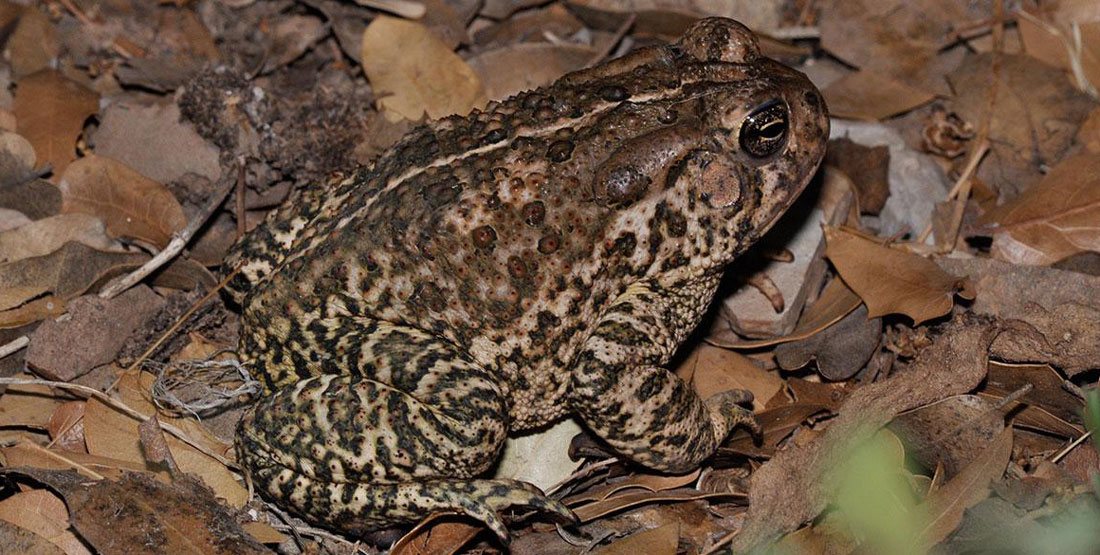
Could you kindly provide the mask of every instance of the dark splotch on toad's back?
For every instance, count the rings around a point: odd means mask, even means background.
[[[465,118],[453,117],[419,127],[370,166],[278,215],[233,255],[243,272],[236,283],[254,343],[295,364],[268,377],[271,388],[311,375],[349,371],[329,362],[340,345],[326,319],[360,316],[418,328],[451,342],[500,377],[511,402],[512,429],[536,426],[568,411],[564,399],[574,356],[608,303],[641,278],[656,278],[669,287],[704,273],[716,273],[761,235],[792,201],[822,157],[828,129],[822,98],[802,75],[759,55],[753,42],[709,39],[645,50],[621,61],[568,75],[549,88],[518,95]],[[776,155],[755,157],[739,141],[746,116],[777,102],[787,107],[786,148]]]

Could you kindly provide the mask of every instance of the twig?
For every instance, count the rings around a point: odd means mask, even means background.
[[[60,0],[60,2],[74,17],[84,25],[91,26],[94,24],[88,16],[79,8],[70,1],[72,0]]]
[[[203,297],[196,302],[168,329],[144,352],[127,369],[128,371],[139,367],[149,356],[189,318],[206,302],[212,298],[237,274],[239,270],[235,270],[228,275]]]
[[[1050,463],[1057,463],[1065,456],[1075,448],[1091,436],[1092,431],[1088,431],[1050,459]]]
[[[100,298],[109,299],[114,297],[137,283],[180,253],[194,235],[204,224],[232,190],[235,183],[229,183],[228,186],[224,186],[190,222],[184,229],[174,234],[168,246],[139,268],[120,280],[115,282],[99,293]]]
[[[990,87],[988,92],[986,109],[982,113],[981,123],[966,166],[964,170],[948,195],[948,200],[954,199],[955,203],[950,224],[948,228],[949,235],[940,243],[946,251],[953,250],[960,230],[966,204],[969,199],[972,185],[972,176],[989,148],[988,138],[1000,81],[999,77],[1003,50],[1004,14],[1003,0],[998,0],[994,5],[993,43]],[[918,243],[923,243],[932,231],[932,226],[928,223],[918,239]]]
[[[35,379],[0,378],[0,385],[43,385],[76,392],[96,399],[118,410],[131,417],[143,422],[151,418],[144,414],[131,408],[120,401],[111,397],[100,391],[83,385],[49,380]],[[169,423],[161,423],[161,428],[185,443],[229,468],[235,470],[239,468],[237,464],[221,455],[210,450],[192,438],[185,432],[179,428]]]
[[[25,347],[29,344],[29,340],[28,336],[21,336],[0,347],[0,360],[16,352]]]
[[[588,60],[584,67],[590,67],[595,65],[607,58],[633,25],[636,19],[635,14],[631,13],[623,23],[616,31],[614,35],[605,48]]]
[[[84,465],[70,459],[58,453],[52,451],[36,444],[28,440],[22,439],[19,444],[40,452],[46,456],[70,466],[79,471],[86,473],[88,476],[97,480],[104,480],[106,477]]]

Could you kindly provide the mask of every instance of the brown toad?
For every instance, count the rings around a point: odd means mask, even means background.
[[[230,288],[244,309],[240,355],[265,380],[266,392],[239,424],[239,458],[262,494],[312,521],[353,534],[414,520],[434,511],[462,511],[506,535],[496,511],[512,505],[527,505],[568,515],[569,511],[524,483],[476,478],[495,462],[508,431],[532,428],[573,413],[620,454],[652,469],[681,473],[698,466],[738,423],[755,425],[736,391],[705,401],[663,366],[703,315],[725,266],[764,233],[793,201],[819,165],[829,130],[822,96],[803,75],[760,55],[754,34],[730,19],[702,19],[673,45],[644,49],[463,117],[450,117],[418,128],[373,163],[328,188],[312,187],[277,211],[236,246],[226,267],[241,270]]]

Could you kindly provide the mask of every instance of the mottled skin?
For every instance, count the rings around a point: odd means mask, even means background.
[[[766,231],[803,188],[822,158],[828,127],[823,99],[804,76],[758,54],[756,39],[745,27],[724,18],[697,22],[675,45],[641,50],[598,67],[569,74],[547,88],[519,95],[464,118],[452,117],[417,128],[369,167],[329,186],[307,189],[235,246],[226,267],[241,270],[229,288],[244,310],[240,355],[265,382],[267,391],[240,422],[238,444],[241,460],[261,494],[313,521],[353,534],[419,519],[433,511],[462,511],[506,535],[496,511],[517,504],[571,516],[568,510],[523,482],[477,479],[496,460],[508,431],[537,427],[573,412],[620,454],[653,469],[680,473],[698,466],[737,424],[756,425],[735,391],[705,401],[663,367],[706,310],[725,266]]]

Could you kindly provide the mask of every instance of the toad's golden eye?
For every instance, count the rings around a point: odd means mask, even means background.
[[[752,112],[745,120],[741,127],[739,143],[743,151],[754,157],[761,158],[769,156],[779,151],[785,144],[789,125],[787,106],[782,101],[774,100],[764,104]]]

